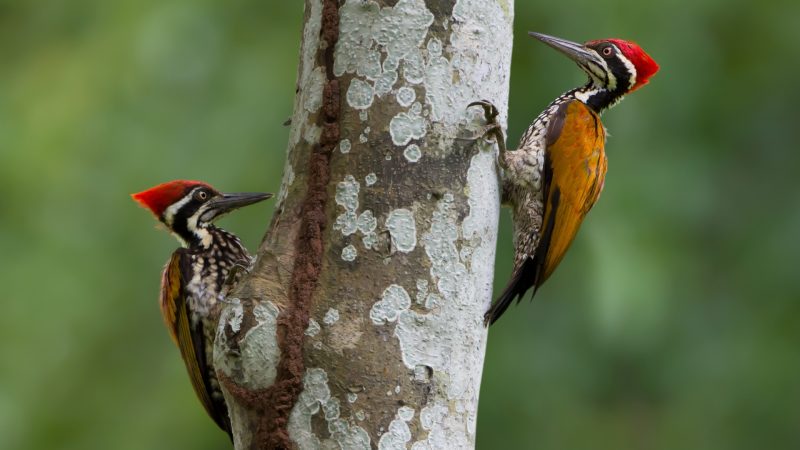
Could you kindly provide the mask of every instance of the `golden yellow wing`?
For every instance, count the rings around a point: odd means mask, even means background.
[[[184,249],[178,249],[172,256],[165,267],[162,277],[160,304],[162,316],[173,340],[179,349],[195,392],[209,416],[225,431],[230,435],[230,426],[228,420],[227,411],[223,405],[219,405],[212,400],[209,372],[204,353],[204,335],[200,324],[192,326],[190,314],[186,300],[184,289],[188,263],[188,256]]]
[[[604,149],[605,139],[605,131],[597,114],[580,101],[574,100],[561,107],[553,121],[554,126],[561,126],[560,133],[553,129],[548,132],[548,143],[545,158],[545,167],[544,214],[542,235],[535,254],[544,256],[543,265],[536,283],[537,287],[546,281],[558,265],[575,237],[584,218],[599,197],[604,182],[607,166],[607,160]]]
[[[181,251],[175,251],[165,266],[162,274],[162,278],[159,304],[161,311],[162,317],[172,339],[176,346],[180,347],[177,335],[177,324],[178,308],[177,304],[183,303],[181,263]]]
[[[534,256],[525,260],[515,272],[503,292],[485,315],[485,323],[494,323],[515,299],[520,300],[529,289],[533,288],[533,292],[546,281],[558,265],[571,244],[585,216],[599,197],[605,178],[607,162],[604,150],[605,131],[597,114],[579,100],[573,100],[560,106],[548,125],[543,180],[544,215],[540,235]]]

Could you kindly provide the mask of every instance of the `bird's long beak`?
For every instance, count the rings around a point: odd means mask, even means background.
[[[201,220],[207,222],[211,221],[223,215],[236,209],[262,201],[270,198],[274,195],[270,193],[227,193],[209,201],[206,207],[206,211],[201,215]]]
[[[592,63],[598,64],[602,67],[603,62],[599,55],[595,52],[589,49],[582,44],[577,43],[563,39],[535,32],[529,32],[528,34],[565,55],[582,67],[589,69]]]

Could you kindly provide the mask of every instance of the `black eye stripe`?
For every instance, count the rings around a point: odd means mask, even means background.
[[[204,200],[198,200],[196,197],[202,188],[195,187],[187,189],[184,198],[189,195],[189,200],[178,209],[173,216],[171,228],[173,232],[182,237],[187,243],[197,238],[188,228],[188,219],[198,211],[202,207],[205,202]]]
[[[173,220],[172,230],[188,242],[191,242],[195,237],[189,230],[187,225],[188,221],[188,218],[195,214],[202,204],[195,201],[190,201],[182,206],[176,213]]]
[[[628,68],[620,58],[616,57],[608,60],[609,69],[614,76],[617,83],[615,91],[626,91],[629,87],[629,83],[631,76],[628,70]]]

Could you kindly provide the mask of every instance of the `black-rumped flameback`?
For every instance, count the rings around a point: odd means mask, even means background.
[[[150,210],[182,244],[172,255],[163,271],[160,298],[161,313],[172,338],[180,351],[195,392],[208,413],[218,426],[231,435],[230,419],[213,365],[213,344],[217,326],[215,322],[226,288],[242,273],[234,268],[249,268],[253,259],[236,236],[213,225],[213,221],[225,214],[238,208],[268,199],[273,195],[264,193],[221,193],[206,183],[195,181],[175,180],[132,195],[133,199]]]

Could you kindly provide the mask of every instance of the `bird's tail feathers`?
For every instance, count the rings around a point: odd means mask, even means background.
[[[535,294],[537,286],[536,279],[538,278],[537,269],[538,265],[535,258],[527,258],[515,272],[502,293],[490,308],[484,315],[484,324],[488,326],[497,321],[507,309],[515,299],[519,302],[528,290],[533,288],[532,295]]]

